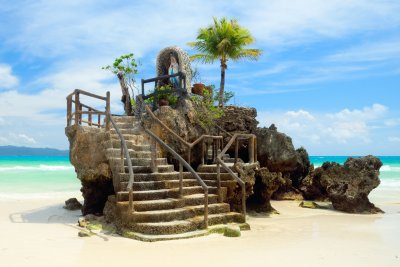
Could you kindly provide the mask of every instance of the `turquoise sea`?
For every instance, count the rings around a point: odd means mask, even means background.
[[[0,159],[0,199],[48,198],[69,193],[74,194],[79,193],[80,188],[80,184],[73,167],[70,163],[68,157],[6,157],[2,156]],[[380,171],[381,184],[378,188],[382,188],[400,190],[400,156],[386,157],[387,156],[379,157],[383,163]],[[324,161],[334,161],[342,164],[347,158],[347,156],[311,156],[310,160],[316,167],[321,166]]]

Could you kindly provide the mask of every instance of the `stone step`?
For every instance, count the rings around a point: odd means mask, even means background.
[[[186,195],[181,198],[185,200],[184,201],[185,205],[192,206],[199,205],[203,205],[205,200],[204,193],[199,193],[197,194]],[[209,204],[216,203],[218,202],[218,198],[217,194],[210,194],[209,192],[208,197],[208,202]]]
[[[113,120],[117,123],[133,123],[137,121],[135,117],[133,116],[112,116]]]
[[[180,208],[184,207],[185,204],[184,199],[180,199],[169,198],[165,199],[148,200],[138,201],[133,201],[133,206],[135,211],[145,211],[156,210],[171,209]],[[124,210],[128,210],[129,205],[129,201],[121,201],[116,204]]]
[[[195,206],[187,206],[180,208],[159,210],[143,211],[135,211],[133,214],[133,218],[136,223],[149,222],[166,222],[176,220],[183,220],[195,217],[204,214],[204,205],[199,205]],[[214,214],[222,213],[226,213],[230,211],[230,206],[226,203],[215,203],[208,205],[208,211],[209,215]]]
[[[198,172],[203,173],[216,173],[217,171],[217,165],[215,164],[206,164],[204,165],[199,165],[197,169]],[[231,170],[235,171],[235,170],[232,163],[226,163],[226,164]],[[227,172],[224,168],[220,167],[220,173],[227,173]]]
[[[160,235],[177,234],[187,232],[194,231],[200,228],[204,228],[204,216],[200,215],[186,220],[177,220],[166,222],[158,222],[138,223],[133,226],[133,230],[144,234],[155,235]],[[233,212],[225,212],[227,213],[213,214],[209,214],[208,221],[209,226],[219,224],[223,224],[235,222],[239,223],[244,222],[244,218],[242,214]]]
[[[163,181],[150,181],[134,182],[133,185],[133,190],[138,191],[150,190],[165,189],[179,188],[179,180],[167,180]],[[183,180],[183,186],[186,187],[194,186],[198,186],[200,184],[194,179],[186,179],[188,180]],[[120,186],[121,191],[126,191],[127,189],[128,182],[121,182],[121,188]]]
[[[126,135],[133,135],[140,136],[144,138],[148,138],[143,135],[142,136],[142,132],[137,130],[137,129],[132,128],[126,129],[119,129],[120,133],[125,136]],[[115,136],[119,136],[118,135],[115,129],[113,128],[110,129],[110,134]]]
[[[197,173],[202,180],[217,180],[217,173],[207,173],[199,172]],[[221,181],[233,180],[234,178],[228,173],[220,173],[220,177]],[[184,178],[191,178],[194,176],[190,173],[186,173],[188,172],[184,173]]]
[[[134,174],[141,173],[151,173],[152,171],[150,166],[132,166],[132,167]],[[172,165],[157,165],[157,172],[160,173],[174,172],[174,166]],[[128,173],[128,167],[125,160],[125,166],[124,164],[125,169],[125,173]]]
[[[174,188],[170,189],[162,189],[142,191],[133,191],[133,200],[153,200],[158,199],[175,198],[179,198],[179,188]],[[190,187],[183,187],[182,192],[184,196],[187,195],[202,193],[205,192],[201,186],[192,186]],[[129,201],[129,191],[121,191],[117,193],[117,201]],[[217,188],[213,187],[209,187],[208,190],[210,194],[216,194]]]
[[[156,181],[175,180],[179,180],[179,172],[161,173],[136,173],[134,174],[135,178],[133,179],[137,182],[146,181]],[[217,179],[217,174],[215,173],[198,173],[198,174],[203,181],[216,181]],[[229,181],[235,179],[228,173],[221,173],[220,175],[221,181]],[[127,173],[119,173],[119,178],[121,182],[125,182],[129,181],[129,174]],[[194,179],[193,175],[192,174],[188,172],[184,172],[183,175],[183,179]]]
[[[169,209],[180,208],[186,206],[191,206],[204,205],[204,194],[191,194],[193,195],[188,195],[178,199],[174,198],[159,199],[151,200],[133,201],[134,209],[136,211],[145,211],[154,210]],[[208,194],[208,203],[213,204],[218,202],[218,198],[216,194]],[[120,201],[116,204],[123,210],[127,210],[129,205],[129,201]],[[115,200],[115,195],[114,198]]]
[[[151,157],[151,152],[149,151],[136,151],[132,149],[128,148],[129,155],[132,161],[132,165],[136,165],[135,164],[134,162],[142,162],[136,166],[148,166],[150,165]],[[121,149],[119,148],[107,148],[106,151],[106,155],[108,159],[116,160],[120,160],[121,158]],[[168,165],[166,161],[166,159],[161,156],[160,152],[157,152],[156,155],[158,161],[157,164],[162,165]],[[127,164],[127,160],[125,157],[125,152],[124,155],[124,160],[126,166]],[[139,160],[140,161],[133,161],[135,160]]]
[[[146,145],[144,145],[145,150],[140,146],[143,146],[143,141],[139,140],[138,140],[137,136],[135,137],[129,137],[129,139],[128,139],[124,137],[126,144],[127,144],[128,150],[139,151],[150,151],[150,147],[148,147],[148,150]],[[120,137],[116,138],[111,138],[111,140],[107,140],[105,143],[105,147],[108,148],[120,149],[121,147],[121,142],[119,138]]]

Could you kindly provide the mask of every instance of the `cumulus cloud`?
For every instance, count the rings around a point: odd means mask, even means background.
[[[380,104],[373,104],[372,106],[359,109],[344,109],[335,113],[314,113],[304,110],[290,111],[282,113],[264,112],[259,112],[258,120],[262,126],[267,126],[273,122],[278,128],[278,130],[286,133],[290,135],[296,143],[307,147],[310,144],[320,145],[333,144],[345,144],[350,143],[366,144],[371,142],[371,131],[377,119],[382,119],[387,113],[389,109],[385,106]]]
[[[389,142],[398,143],[400,143],[400,137],[392,136],[388,138]]]
[[[6,64],[0,64],[0,89],[7,89],[12,88],[17,86],[19,82],[17,77],[12,74],[12,67]]]
[[[0,139],[0,145],[10,145],[23,146],[25,145],[30,146],[34,146],[37,144],[36,140],[32,137],[28,135],[23,133],[18,133],[10,132],[6,134],[1,136]]]

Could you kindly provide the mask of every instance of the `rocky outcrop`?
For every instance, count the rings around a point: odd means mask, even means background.
[[[257,128],[256,132],[257,140],[257,148],[258,160],[260,163],[261,167],[267,167],[270,171],[275,172],[291,172],[295,170],[297,165],[297,155],[290,137],[282,133],[278,132],[276,127],[272,125],[268,128]]]
[[[280,187],[285,184],[285,180],[282,178],[282,174],[278,172],[279,173],[273,172],[269,172],[268,168],[263,168],[257,169],[255,177],[254,193],[248,200],[248,204],[250,208],[258,212],[272,212],[276,210],[271,206],[270,201],[273,194]]]
[[[302,191],[310,197],[313,193],[315,197],[322,196],[326,193],[334,208],[341,211],[352,213],[376,213],[382,211],[369,201],[368,196],[370,192],[380,184],[379,175],[379,170],[383,163],[376,157],[370,155],[362,158],[348,158],[343,165],[335,163],[325,162],[321,167],[316,169],[310,182],[310,178],[304,179],[302,187]]]
[[[91,127],[86,127],[73,125],[65,129],[65,132],[69,140],[70,146],[70,162],[75,167],[75,171],[82,185],[81,191],[84,199],[84,203],[82,209],[82,214],[102,214],[105,203],[107,199],[108,195],[114,194],[114,190],[112,182],[112,174],[106,157],[104,148],[102,144],[108,140],[107,133],[102,129]]]
[[[224,109],[224,115],[218,120],[218,124],[221,128],[230,133],[254,133],[257,127],[258,121],[256,120],[257,112],[255,108],[248,108],[233,106],[226,106]]]

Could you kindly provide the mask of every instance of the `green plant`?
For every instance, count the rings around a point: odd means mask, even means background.
[[[230,91],[228,91],[224,90],[224,94],[223,101],[224,105],[228,103],[234,96],[235,95],[234,92]],[[215,89],[215,85],[209,85],[209,87],[211,87],[213,94],[213,101],[215,102],[219,102],[220,99],[219,92],[218,93]]]
[[[167,85],[163,85],[156,88],[157,93],[155,101],[158,102],[162,99],[168,100],[170,106],[174,106],[177,104],[178,100],[178,98],[176,94],[169,92],[164,92],[168,90],[173,90],[172,85],[168,84]],[[144,101],[147,104],[152,104],[153,102],[154,97],[153,96],[148,98]],[[150,93],[148,94],[152,94],[156,91],[152,90],[148,92]]]
[[[208,27],[204,28],[200,28],[198,32],[197,41],[187,43],[191,46],[198,50],[201,53],[190,56],[191,60],[200,60],[204,63],[212,63],[218,59],[220,60],[221,76],[219,98],[219,105],[223,106],[225,78],[225,71],[227,68],[227,63],[228,59],[237,60],[247,58],[254,60],[258,59],[261,54],[261,50],[257,49],[246,49],[245,46],[253,43],[254,39],[248,30],[240,26],[236,20],[230,20],[223,18],[219,20],[214,17],[213,19],[214,23]]]
[[[119,57],[115,59],[113,64],[102,67],[103,70],[109,71],[117,76],[120,82],[123,97],[122,100],[126,103],[125,110],[128,115],[132,111],[132,107],[129,107],[130,104],[134,105],[134,89],[136,89],[136,93],[138,93],[138,89],[135,85],[135,76],[138,72],[138,66],[141,62],[137,63],[132,52],[131,54],[126,54]],[[132,99],[129,93],[129,88],[132,95]],[[130,99],[130,101],[125,101],[125,99]],[[133,98],[133,104],[131,103]]]
[[[214,99],[211,93],[205,90],[204,92],[204,96],[192,95],[191,99],[195,107],[196,118],[199,125],[206,130],[210,130],[215,124],[216,120],[223,116],[224,113],[222,108],[214,105]]]

